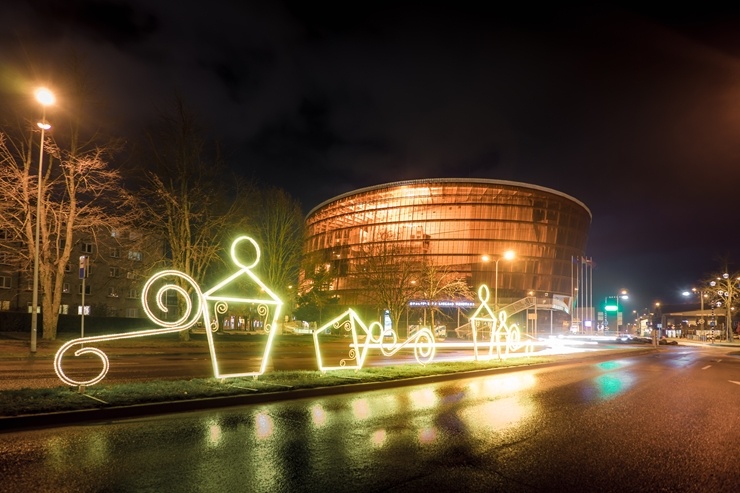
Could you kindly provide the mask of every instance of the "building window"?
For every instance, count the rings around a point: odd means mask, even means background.
[[[131,299],[135,299],[139,297],[139,293],[138,289],[134,288],[128,290],[128,298]]]
[[[108,297],[118,297],[117,290],[117,288],[113,286],[112,286],[108,288]]]
[[[91,293],[91,286],[88,284],[86,284],[85,289],[85,295],[90,295]],[[78,294],[82,295],[82,285],[81,283],[78,287]]]
[[[137,318],[138,316],[138,309],[136,308],[126,308],[125,315],[128,318]]]
[[[8,300],[2,300],[4,301],[0,302],[0,309],[3,311],[9,311],[10,309],[10,301]]]
[[[129,251],[128,254],[128,258],[129,260],[140,261],[142,260],[142,253],[137,251]]]
[[[120,248],[118,247],[110,247],[110,257],[117,258],[121,257],[120,256]]]
[[[90,305],[85,305],[84,308],[84,314],[87,316],[91,315],[90,314]],[[82,315],[83,308],[82,306],[78,306],[78,315]]]
[[[0,276],[0,288],[6,289],[10,289],[11,287],[11,278],[8,276]]]
[[[115,277],[113,278],[119,277],[120,273],[119,268],[117,267],[110,267],[109,272],[109,277]]]
[[[65,266],[64,271],[67,273],[71,272],[71,264],[69,263],[68,262]]]
[[[6,253],[0,253],[0,264],[5,265],[11,264],[10,263],[10,256]]]
[[[63,285],[62,292],[65,293],[70,293],[70,285],[68,282],[64,282]]]
[[[81,246],[84,253],[89,253],[89,254],[93,253],[93,243],[85,242],[83,242]]]
[[[135,277],[135,271],[127,271],[126,276],[127,279],[134,279]]]
[[[67,315],[69,311],[69,305],[67,304],[61,304],[59,308],[59,313],[65,315]]]

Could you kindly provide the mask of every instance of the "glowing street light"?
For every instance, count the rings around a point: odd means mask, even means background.
[[[510,261],[516,257],[516,253],[512,250],[506,250],[501,257],[500,255],[495,261],[495,274],[494,297],[494,311],[498,311],[498,265],[500,260],[503,259]],[[487,255],[483,255],[482,258],[483,262],[489,262],[491,258]]]
[[[51,128],[45,118],[46,110],[46,106],[54,104],[55,100],[53,93],[46,88],[40,88],[35,91],[35,96],[37,100],[42,106],[42,120],[37,124],[41,130],[39,151],[37,207],[36,216],[33,285],[31,325],[31,353],[35,353],[37,342],[38,309],[39,258],[40,226],[42,191],[41,191],[43,155],[43,150],[45,131]]]

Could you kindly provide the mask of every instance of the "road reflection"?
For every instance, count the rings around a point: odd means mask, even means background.
[[[584,387],[583,392],[584,397],[588,400],[598,399],[605,400],[612,399],[631,388],[635,384],[636,376],[629,369],[631,362],[627,360],[613,360],[596,364],[596,368],[602,372],[593,378],[591,386]]]
[[[682,462],[659,480],[671,486],[663,491],[702,491],[680,488],[701,475],[703,491],[735,491],[723,486],[737,484],[735,470],[726,467],[737,454],[727,437],[733,429],[721,410],[736,407],[737,394],[707,389],[707,360],[696,358],[693,367],[677,366],[668,353],[660,357],[638,358],[497,373],[437,383],[341,395],[242,406],[211,411],[0,435],[0,491],[113,492],[174,491],[468,491],[641,491],[639,485],[651,483],[655,469],[673,466],[661,458],[670,456]],[[700,409],[712,420],[712,427],[687,425],[692,434],[661,417],[674,410],[675,402],[683,402],[690,412]],[[627,428],[614,426],[615,409],[634,417]],[[718,457],[717,448],[727,460],[718,467],[705,467]],[[707,400],[720,399],[709,408],[694,396],[702,392]],[[682,385],[663,384],[669,376]],[[694,456],[704,459],[696,468]]]

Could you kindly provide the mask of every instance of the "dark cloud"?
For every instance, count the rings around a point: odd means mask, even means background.
[[[11,71],[51,80],[66,69],[63,60],[74,50],[97,77],[110,127],[131,138],[177,94],[181,94],[223,145],[235,170],[287,189],[302,201],[306,211],[335,195],[389,181],[430,177],[469,177],[513,180],[554,188],[583,201],[595,214],[588,251],[599,266],[595,278],[597,290],[609,292],[626,286],[645,304],[656,297],[668,298],[719,266],[717,257],[737,250],[740,234],[731,227],[740,168],[740,8],[661,7],[612,5],[570,6],[555,3],[537,6],[495,2],[388,2],[360,3],[213,1],[152,2],[138,0],[99,2],[6,2],[0,9],[0,37],[6,81]]]

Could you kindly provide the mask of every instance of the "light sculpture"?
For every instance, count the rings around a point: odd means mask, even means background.
[[[527,354],[531,349],[531,342],[522,343],[519,328],[516,324],[507,325],[507,313],[502,309],[496,314],[487,303],[490,297],[490,289],[484,284],[479,287],[478,294],[481,303],[470,318],[470,323],[472,331],[474,355],[476,361],[480,359],[479,350],[478,331],[483,328],[489,327],[490,333],[488,348],[488,353],[484,359],[492,359],[494,347],[497,358],[502,359],[508,356],[510,351],[516,351],[524,347]]]
[[[436,346],[434,337],[430,329],[422,328],[404,341],[400,342],[396,331],[389,329],[384,329],[379,322],[375,321],[368,326],[362,321],[354,310],[350,309],[313,331],[314,342],[319,370],[323,372],[342,369],[353,369],[358,370],[363,367],[369,349],[379,349],[385,357],[390,357],[403,348],[413,349],[417,363],[424,364],[431,361],[434,357]],[[348,358],[341,359],[338,366],[330,366],[325,364],[322,354],[319,335],[332,328],[347,332],[352,337]],[[363,335],[365,340],[360,341]]]
[[[473,338],[472,342],[438,342],[429,328],[422,328],[404,341],[400,341],[395,330],[382,328],[380,322],[372,322],[368,327],[353,310],[349,309],[339,316],[313,331],[317,362],[320,371],[324,372],[345,369],[359,370],[363,367],[369,350],[378,348],[385,357],[391,357],[403,348],[413,349],[416,361],[422,365],[431,362],[439,348],[472,348],[475,360],[496,358],[503,359],[511,353],[524,349],[524,354],[530,354],[534,344],[530,341],[523,342],[519,328],[516,324],[508,324],[506,311],[495,313],[488,304],[490,293],[488,286],[482,284],[478,292],[481,303],[470,318]],[[331,328],[349,333],[351,340],[348,357],[340,360],[338,365],[329,365],[322,354],[319,336]],[[478,339],[478,330],[489,326],[491,336],[488,344]],[[479,352],[479,346],[488,350],[482,358]]]
[[[142,302],[145,312],[150,319],[161,327],[154,329],[108,335],[78,338],[69,341],[60,347],[54,358],[54,368],[57,375],[62,381],[71,386],[88,386],[96,384],[105,378],[110,366],[108,358],[102,350],[87,345],[93,343],[143,337],[183,331],[191,328],[202,318],[206,332],[215,378],[221,379],[250,376],[255,378],[265,372],[276,330],[278,320],[283,303],[276,294],[265,285],[252,271],[260,260],[260,249],[256,242],[248,236],[239,236],[231,245],[231,257],[238,270],[209,290],[202,292],[195,280],[191,277],[177,270],[167,270],[157,273],[148,280],[142,291]],[[256,304],[260,314],[266,322],[264,327],[268,335],[259,370],[250,372],[225,373],[220,370],[213,334],[219,328],[218,315],[227,312],[229,303],[243,303]],[[62,360],[66,351],[78,346],[73,356],[89,354],[98,357],[103,365],[99,374],[89,380],[77,380],[66,375],[62,368]],[[182,317],[173,321],[163,320],[156,315],[149,302],[154,298],[157,309],[165,314],[169,311],[165,300],[168,292],[174,292],[182,303]],[[245,277],[255,284],[267,297],[261,298],[236,296],[226,293],[230,288],[226,287]],[[253,263],[242,263],[239,258],[237,248],[243,241],[254,247],[255,257]],[[172,278],[178,279],[178,284],[162,282]],[[159,286],[155,294],[151,294],[155,286]]]
[[[103,380],[111,367],[106,353],[90,344],[178,332],[192,328],[199,320],[203,320],[211,357],[214,377],[221,380],[238,377],[257,377],[265,372],[282,306],[280,299],[252,271],[259,261],[260,251],[256,241],[246,236],[240,236],[232,243],[231,256],[238,270],[209,290],[202,292],[193,278],[177,270],[165,270],[154,275],[146,283],[142,291],[142,302],[146,314],[160,328],[117,334],[77,338],[69,341],[60,347],[54,358],[54,369],[60,380],[71,386],[91,386]],[[319,370],[323,372],[345,369],[359,370],[364,366],[369,350],[378,350],[386,357],[391,357],[403,349],[413,349],[416,361],[422,365],[433,361],[438,348],[473,348],[474,360],[497,358],[502,359],[524,347],[524,356],[532,352],[532,341],[523,342],[517,324],[508,324],[506,311],[495,312],[488,304],[490,293],[488,286],[482,284],[478,292],[480,304],[470,319],[473,338],[472,342],[438,342],[429,328],[422,328],[402,342],[395,330],[385,328],[377,321],[366,325],[354,310],[350,309],[312,332]],[[229,373],[220,370],[213,334],[219,327],[218,316],[227,312],[229,303],[249,303],[258,305],[258,312],[266,322],[265,327],[268,336],[258,371]],[[320,335],[332,328],[347,332],[351,336],[348,357],[341,358],[338,365],[326,364],[321,348]],[[95,376],[86,380],[78,380],[67,375],[62,368],[62,361],[66,352],[75,347],[74,356],[91,355],[97,357],[102,365],[101,371]],[[244,297],[227,294],[228,286],[244,277],[253,282],[266,297],[262,298]],[[177,320],[169,321],[158,317],[153,307],[164,313],[168,313],[167,293],[175,293],[181,302],[182,314]],[[243,242],[251,244],[256,252],[255,260],[248,264],[242,263],[237,254],[237,246]],[[490,340],[486,343],[478,339],[478,331],[486,327],[490,328]],[[481,358],[479,347],[487,349],[487,353]],[[172,278],[178,279],[177,285],[164,280]]]

